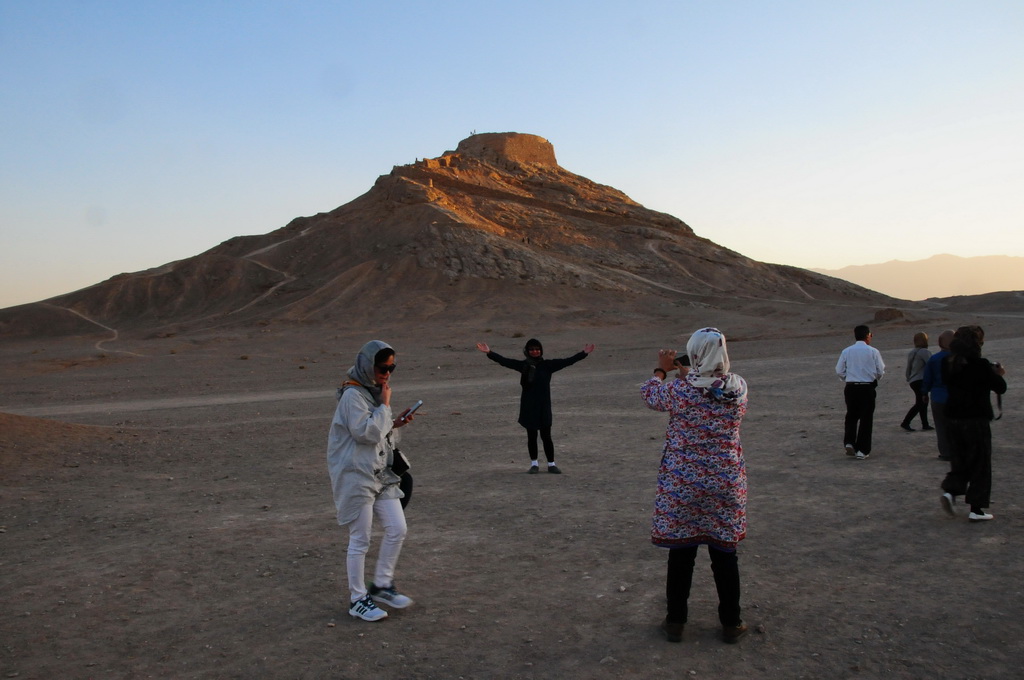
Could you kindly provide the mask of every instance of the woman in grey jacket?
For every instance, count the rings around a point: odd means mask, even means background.
[[[915,416],[919,414],[923,430],[933,430],[928,421],[928,408],[929,400],[928,393],[922,389],[925,368],[931,354],[928,348],[929,339],[926,333],[918,332],[913,337],[914,347],[908,354],[905,376],[908,383],[914,393],[915,403],[910,409],[901,423],[900,427],[907,431],[914,431],[910,424]]]
[[[407,529],[401,502],[400,477],[392,471],[395,429],[414,420],[407,410],[395,419],[392,414],[390,377],[395,369],[395,351],[384,342],[374,340],[363,346],[338,393],[338,405],[329,431],[327,459],[339,525],[349,527],[347,573],[351,604],[349,614],[369,622],[386,618],[388,613],[375,606],[378,600],[397,609],[412,605],[412,600],[395,589],[394,572]],[[380,520],[384,533],[373,579],[368,590],[365,580],[365,560],[369,547],[374,516]]]

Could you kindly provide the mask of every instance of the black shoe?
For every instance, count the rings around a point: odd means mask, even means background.
[[[537,474],[539,471],[539,467],[536,465],[531,465],[528,471],[528,474]]]
[[[900,427],[906,431],[911,432],[915,431],[910,425],[905,423],[900,423]]]
[[[678,643],[682,641],[684,626],[686,624],[670,622],[667,618],[661,623],[660,628],[664,633],[668,642]]]
[[[931,431],[935,429],[935,428],[927,424],[921,427],[922,431]]]
[[[553,465],[549,465],[547,469],[549,473],[557,474],[561,474],[561,471],[557,466]]]

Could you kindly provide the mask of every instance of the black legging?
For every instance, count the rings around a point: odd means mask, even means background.
[[[551,435],[551,427],[537,429],[527,428],[528,440],[528,450],[531,461],[538,461],[538,452],[537,437],[539,432],[543,445],[546,458],[549,463],[554,462],[554,447]]]
[[[718,614],[722,626],[737,626],[740,622],[740,582],[737,553],[724,551],[709,546],[711,564],[719,600]],[[669,549],[668,571],[666,586],[666,592],[668,603],[667,620],[674,623],[686,623],[688,615],[688,607],[687,603],[691,587],[694,564],[699,546]]]
[[[924,428],[929,428],[928,413],[929,398],[927,393],[922,390],[923,382],[920,380],[909,383],[909,384],[915,395],[915,403],[907,413],[902,423],[905,426],[909,426],[911,422],[916,415],[920,414],[921,423]]]

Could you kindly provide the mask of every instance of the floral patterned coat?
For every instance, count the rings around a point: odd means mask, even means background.
[[[704,544],[730,551],[746,536],[746,504],[747,480],[739,433],[740,422],[747,409],[745,382],[740,397],[729,400],[719,400],[711,392],[679,379],[664,382],[652,377],[641,386],[641,395],[649,408],[671,413],[658,478],[652,525],[652,544],[667,547],[685,547]]]

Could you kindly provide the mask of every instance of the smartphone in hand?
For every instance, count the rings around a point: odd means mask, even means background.
[[[422,400],[418,400],[401,418],[403,421],[408,419],[408,417],[412,415],[422,406],[423,402]]]

